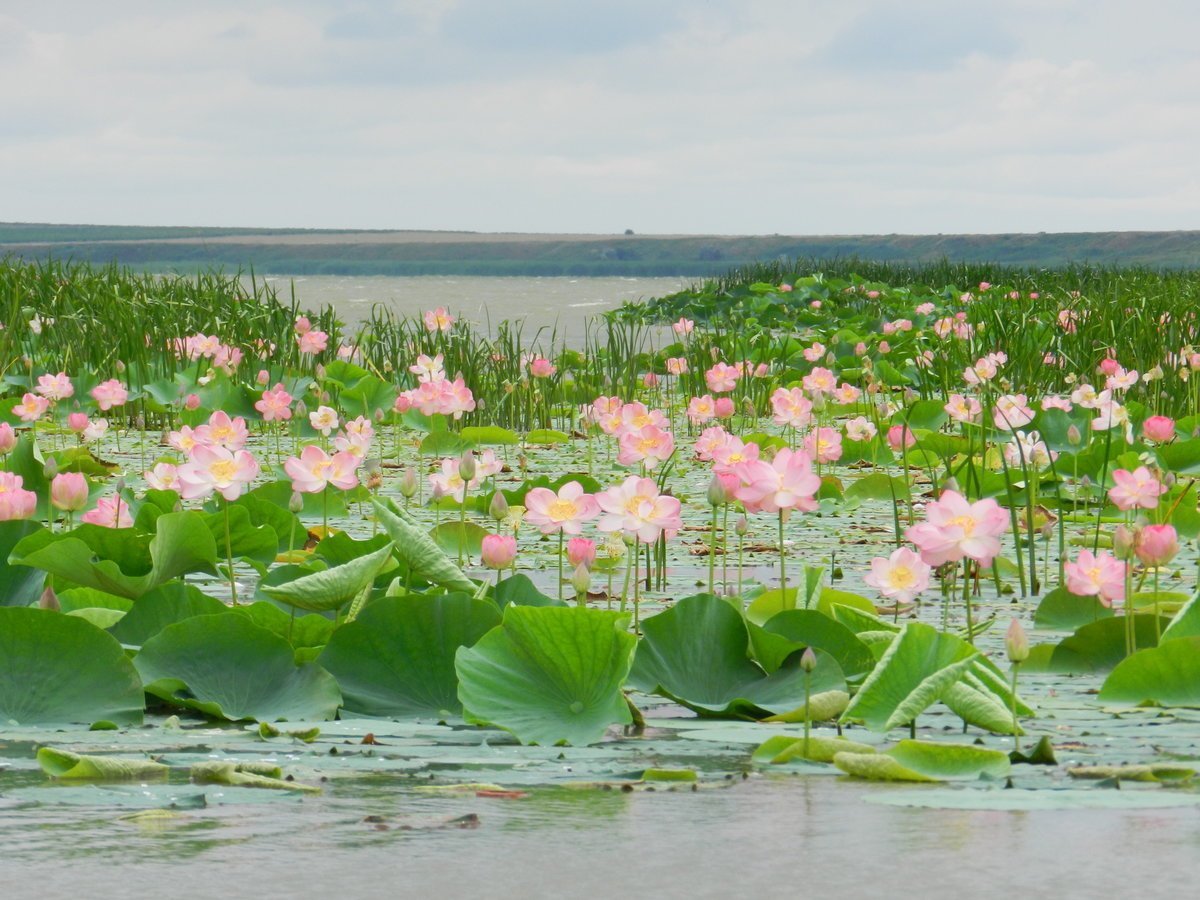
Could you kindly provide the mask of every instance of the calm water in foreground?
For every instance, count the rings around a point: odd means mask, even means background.
[[[1100,809],[954,809],[940,787],[867,784],[835,776],[777,773],[735,776],[727,788],[632,793],[533,789],[525,799],[413,795],[411,782],[377,777],[337,781],[320,797],[208,806],[163,823],[131,821],[124,806],[53,802],[56,789],[31,771],[25,783],[51,802],[30,801],[29,794],[0,794],[0,898],[130,898],[333,897],[625,897],[638,893],[650,897],[1096,897],[1136,886],[1139,895],[1186,897],[1195,890],[1191,865],[1200,851],[1200,806]],[[484,324],[519,314],[531,331],[556,324],[572,344],[581,342],[586,317],[629,300],[669,293],[683,284],[673,279],[456,278],[311,277],[296,280],[296,292],[304,304],[334,303],[350,323],[361,319],[377,301],[409,314],[444,305]],[[29,758],[25,747],[4,753],[4,729],[0,727],[0,756]],[[744,759],[754,744],[726,748],[727,758]]]

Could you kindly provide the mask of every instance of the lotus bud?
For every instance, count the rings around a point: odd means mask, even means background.
[[[1123,524],[1116,527],[1113,537],[1113,546],[1114,554],[1118,559],[1127,560],[1131,558],[1133,554],[1133,550],[1136,539],[1134,532]]]
[[[72,512],[84,509],[88,502],[88,486],[85,476],[76,472],[68,472],[52,476],[50,490],[50,499],[53,506],[58,509]]]
[[[295,417],[301,420],[304,420],[308,418],[308,409],[303,399],[298,399],[295,405],[294,412]]]
[[[826,408],[827,404],[824,393],[818,392],[812,399],[812,410],[817,413],[823,412]]]
[[[1007,630],[1005,638],[1005,645],[1008,658],[1014,664],[1019,664],[1028,659],[1030,652],[1028,638],[1019,621],[1013,618]]]
[[[1180,550],[1176,528],[1168,524],[1148,525],[1137,532],[1134,544],[1134,551],[1140,561],[1146,566],[1155,567],[1164,565],[1172,560]]]
[[[1164,443],[1172,440],[1175,436],[1175,421],[1168,417],[1159,415],[1147,418],[1143,423],[1143,436],[1147,439],[1159,443]]]
[[[51,586],[47,585],[39,598],[38,605],[41,610],[61,611],[61,604],[55,592]]]
[[[298,514],[304,509],[304,499],[301,493],[297,491],[293,491],[289,499],[288,510],[294,514]]]
[[[1073,424],[1067,429],[1067,441],[1072,446],[1079,446],[1082,442],[1082,436],[1080,430],[1077,425]]]
[[[184,405],[187,410],[195,410],[199,408],[201,404],[201,399],[196,393],[189,393],[184,400]]]
[[[591,576],[590,571],[586,565],[581,563],[575,567],[571,580],[571,583],[577,598],[586,598],[587,593],[591,583]]]
[[[942,491],[953,491],[957,493],[961,493],[961,489],[955,477],[951,476],[946,479],[942,484]]]
[[[256,384],[261,387],[265,387],[269,385],[270,377],[268,370],[264,369],[260,369],[256,376]]]
[[[56,459],[52,457],[47,459],[43,465],[43,473],[48,480],[55,478],[58,473],[58,463]]]
[[[399,485],[399,490],[402,496],[409,500],[417,494],[419,484],[416,472],[411,468],[406,468],[401,478]]]
[[[734,529],[736,534],[740,537],[744,537],[748,532],[748,521],[746,515],[740,515],[736,521]]]
[[[716,416],[723,419],[732,417],[735,411],[735,405],[732,399],[728,397],[720,397],[715,401],[714,408]]]
[[[486,567],[498,570],[508,568],[513,562],[517,554],[517,543],[514,537],[507,535],[488,534],[483,538],[481,546],[482,561]]]
[[[800,658],[800,667],[806,673],[810,673],[817,667],[817,658],[811,646],[805,649]]]
[[[114,367],[116,372],[120,375],[126,371],[126,364],[121,360],[117,360]]]
[[[582,566],[590,569],[596,559],[597,549],[595,542],[586,538],[577,537],[569,540],[566,547],[568,561],[575,568]]]
[[[496,522],[501,522],[508,516],[510,508],[507,500],[504,494],[500,491],[496,491],[491,498],[489,505],[489,514]]]
[[[715,507],[723,505],[728,502],[725,487],[719,475],[714,473],[707,489],[706,495],[709,505]]]
[[[17,438],[15,431],[10,423],[4,422],[0,424],[0,456],[6,455],[12,451],[16,444]]]
[[[136,428],[140,431],[144,431],[146,424],[145,416],[140,413],[135,417],[134,423]]]
[[[372,417],[374,421],[377,425],[383,423],[385,420],[385,414],[383,409],[377,408],[374,412]]]
[[[324,381],[326,377],[326,367],[322,364],[318,364],[314,370],[315,378],[319,381]]]
[[[474,479],[476,472],[476,461],[472,450],[465,450],[462,454],[459,463],[459,474],[464,481],[469,482]]]

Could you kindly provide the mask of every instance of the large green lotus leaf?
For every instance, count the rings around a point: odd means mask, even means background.
[[[522,743],[587,745],[601,740],[610,724],[628,724],[632,717],[621,689],[631,666],[637,639],[628,632],[629,616],[619,613],[576,607],[527,607],[511,605],[505,610],[502,623],[484,636],[474,647],[460,647],[456,659],[460,698],[467,721],[498,726],[513,733]]]
[[[1200,590],[1174,615],[1169,624],[1163,632],[1161,640],[1165,642],[1177,638],[1200,636]]]
[[[969,644],[953,635],[941,633],[931,626],[910,621],[891,643],[842,716],[842,722],[860,720],[871,730],[883,731],[912,722],[919,714],[935,702],[972,667],[976,652]]]
[[[643,638],[639,645],[628,683],[637,690],[665,695],[703,714],[743,716],[756,719],[801,708],[805,702],[805,677],[797,658],[770,675],[748,656],[750,637],[740,611],[725,600],[705,593],[682,599],[671,608],[642,622]],[[811,676],[810,690],[813,694],[845,688],[841,670],[831,658],[823,654]]]
[[[67,613],[78,610],[102,608],[127,612],[133,608],[133,601],[125,597],[121,597],[91,588],[82,588],[78,587],[64,590],[56,593],[61,611]]]
[[[1082,597],[1073,594],[1061,587],[1048,592],[1040,603],[1035,613],[1034,623],[1037,627],[1051,630],[1072,631],[1086,625],[1114,615],[1113,611],[1099,602],[1098,598],[1091,596]]]
[[[765,591],[753,600],[746,611],[746,618],[755,624],[762,625],[781,612],[803,607],[803,597],[798,589],[790,588],[785,591],[778,589]],[[820,587],[813,609],[832,617],[836,607],[845,606],[871,615],[875,614],[875,606],[868,598],[850,592],[828,587]]]
[[[484,445],[517,445],[520,441],[519,436],[514,432],[508,429],[493,425],[487,426],[467,426],[461,430],[460,435],[464,440],[475,446]]]
[[[141,723],[145,700],[139,676],[117,640],[83,619],[40,609],[0,608],[0,723],[41,724],[90,723],[103,720],[119,723]]]
[[[139,647],[167,626],[200,615],[213,615],[227,612],[229,608],[216,598],[204,593],[194,586],[178,582],[170,582],[151,591],[138,599],[126,615],[108,630],[122,644]]]
[[[1152,703],[1164,706],[1200,707],[1200,635],[1164,641],[1160,646],[1138,651],[1119,663],[1104,682],[1099,697],[1102,701],[1139,704]]]
[[[474,522],[447,521],[438,525],[429,531],[429,536],[446,554],[463,555],[467,557],[480,556],[483,538],[489,533]]]
[[[292,647],[282,638],[241,616],[224,613],[193,617],[168,626],[146,642],[134,661],[148,692],[171,703],[198,710],[210,716],[235,720],[328,720],[334,718],[341,699],[336,682],[323,668],[311,663],[295,665]]]
[[[9,557],[13,550],[23,539],[36,532],[43,530],[43,526],[35,520],[11,520],[0,522],[0,606],[27,607],[37,601],[43,588],[45,573],[37,569],[8,563]]]
[[[395,543],[397,554],[413,574],[433,584],[437,584],[450,590],[474,593],[476,586],[446,555],[418,524],[393,505],[372,499],[376,519]]]
[[[343,492],[334,490],[326,492],[300,494],[303,505],[302,514],[320,520],[327,510],[328,516],[334,517],[346,516],[348,509],[343,499]],[[261,485],[243,495],[272,505],[288,511],[293,492],[290,479],[283,479]],[[297,532],[297,546],[301,546],[304,542],[306,531]],[[284,533],[279,535],[280,541],[286,541],[288,535]]]
[[[1110,670],[1126,657],[1125,616],[1104,619],[1080,627],[1070,636],[1061,641],[1053,650],[1048,667],[1050,672],[1084,674]],[[1137,614],[1134,618],[1137,647],[1145,648],[1154,646],[1158,640],[1153,616],[1148,614]],[[1168,620],[1161,617],[1160,628],[1167,628]]]
[[[529,606],[568,606],[566,602],[543,594],[533,583],[529,577],[523,574],[515,574],[501,580],[494,589],[493,595],[496,603],[501,609],[511,604]]]
[[[829,763],[837,753],[873,754],[877,751],[872,746],[854,742],[842,737],[811,736],[807,739],[790,735],[775,735],[762,743],[752,754],[752,762],[760,764],[781,764],[796,760],[803,760]]]
[[[130,529],[112,529],[86,524],[69,533],[35,532],[14,547],[10,562],[39,569],[77,584],[131,599],[136,599],[177,576],[196,571],[213,572],[218,550],[202,514],[186,511],[164,514],[157,519],[157,533],[151,538]]]
[[[461,712],[455,663],[457,648],[473,646],[481,637],[502,621],[496,604],[464,594],[416,595],[380,598],[367,606],[355,621],[342,625],[333,635],[317,661],[339,681],[346,712],[374,716],[433,716],[444,718]]]
[[[249,509],[245,506],[231,504],[228,510],[229,541],[226,545],[226,511],[221,509],[206,515],[204,520],[222,560],[229,555],[267,565],[275,560],[280,540],[273,528],[265,524],[256,525]]]
[[[1009,773],[1011,765],[1008,755],[1002,751],[990,750],[971,745],[949,744],[911,740],[903,740],[884,754],[837,753],[832,760],[836,766],[849,774],[871,780],[934,781],[961,779],[975,779],[981,776],[1002,777]]]
[[[35,519],[46,519],[51,511],[49,500],[49,486],[50,482],[45,473],[45,460],[30,432],[24,432],[19,438],[6,459],[6,470],[22,477],[22,488],[33,492],[38,496],[34,515]]]
[[[45,773],[57,779],[68,780],[120,781],[131,780],[165,779],[169,772],[169,767],[149,759],[124,758],[94,755],[82,755],[66,750],[42,746],[37,752],[37,761]]]
[[[247,605],[243,605],[229,609],[233,614],[245,616],[255,624],[268,630],[288,641],[294,650],[323,647],[328,641],[336,626],[335,620],[318,613],[296,616],[267,601],[261,601]]]
[[[259,586],[263,593],[273,599],[301,609],[318,612],[338,609],[355,598],[370,587],[376,578],[392,561],[393,546],[390,542],[377,550],[340,565],[310,574],[282,584],[274,585],[263,584]]]
[[[808,646],[827,652],[836,660],[846,677],[852,679],[865,674],[875,666],[875,659],[870,650],[849,628],[825,614],[816,610],[793,609],[776,614],[761,628],[752,624],[750,630],[755,657],[768,671],[775,671],[787,656]]]
[[[1008,681],[990,660],[979,655],[959,681],[951,685],[942,695],[941,701],[967,723],[1000,734],[1013,734],[1012,711],[1013,695]],[[1017,696],[1016,701],[1017,716],[1031,716],[1035,711]],[[1023,733],[1018,724],[1017,733]]]
[[[280,505],[269,501],[254,492],[241,495],[232,505],[233,508],[243,507],[248,513],[250,525],[254,528],[269,527],[276,537],[276,552],[282,552],[292,548],[303,547],[307,538],[307,529],[296,515],[290,511],[286,505]],[[217,538],[219,546],[223,546],[223,530]]]

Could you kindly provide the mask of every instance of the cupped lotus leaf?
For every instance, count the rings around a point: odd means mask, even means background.
[[[26,607],[36,603],[42,591],[45,578],[45,572],[35,568],[9,563],[9,557],[15,547],[28,536],[42,530],[43,526],[34,519],[22,520],[9,520],[0,522],[0,606]]]
[[[460,435],[464,440],[475,446],[486,445],[515,445],[519,443],[519,437],[514,431],[501,427],[493,425],[489,426],[467,426],[461,430]]]
[[[425,532],[423,528],[395,506],[373,499],[372,503],[376,519],[394,542],[397,554],[415,576],[453,591],[460,591],[473,594],[477,586],[457,567]]]
[[[190,770],[191,781],[198,784],[219,784],[232,786],[315,793],[322,792],[319,787],[286,780],[281,777],[283,771],[277,766],[256,767],[252,764],[218,760],[195,763]]]
[[[856,500],[861,502],[869,500],[895,503],[906,496],[908,492],[908,486],[903,479],[880,472],[875,472],[854,481],[845,491],[845,497],[847,501]]]
[[[419,453],[423,456],[432,456],[439,457],[456,456],[469,447],[468,442],[462,439],[458,434],[445,430],[434,430],[423,438],[419,447]]]
[[[1200,636],[1190,636],[1165,641],[1157,647],[1137,651],[1119,663],[1108,676],[1101,689],[1099,699],[1107,702],[1200,708]]]
[[[480,556],[483,538],[489,533],[478,524],[471,522],[450,521],[441,523],[430,530],[429,536],[445,554],[463,555],[467,557]]]
[[[1064,588],[1060,587],[1048,592],[1039,604],[1034,616],[1034,624],[1039,628],[1064,631],[1073,631],[1083,626],[1114,615],[1113,611],[1099,602],[1096,596],[1079,596],[1071,593]]]
[[[389,543],[376,551],[354,559],[346,563],[300,577],[282,584],[259,586],[262,592],[273,599],[301,609],[317,612],[335,610],[348,603],[370,588],[376,577],[392,565],[392,554],[393,544]]]
[[[755,624],[762,625],[781,612],[805,607],[803,592],[790,588],[785,591],[778,589],[766,591],[755,598],[746,611],[746,618]],[[836,607],[848,607],[871,616],[875,613],[875,606],[868,598],[849,592],[827,587],[820,587],[814,596],[815,602],[810,608],[833,617]]]
[[[372,716],[433,716],[441,718],[461,713],[454,657],[459,647],[472,647],[482,636],[501,623],[501,614],[494,603],[464,594],[416,595],[380,598],[365,608],[355,621],[344,624],[333,635],[317,661],[337,679],[343,695],[343,706],[347,713]]]
[[[127,598],[121,597],[91,588],[70,588],[57,593],[60,610],[65,613],[77,610],[96,608],[112,609],[127,612],[133,608],[133,601]]]
[[[977,652],[959,637],[939,632],[931,626],[910,621],[891,643],[842,716],[841,721],[862,721],[872,731],[885,731],[912,722],[919,714],[935,702],[971,668]]]
[[[268,630],[285,639],[296,650],[324,647],[337,625],[334,620],[318,613],[296,616],[267,601],[260,601],[247,605],[243,605],[226,610],[234,614],[247,617],[255,624]]]
[[[742,613],[726,600],[705,593],[682,599],[670,609],[646,619],[628,684],[636,689],[666,696],[703,714],[758,718],[803,708],[805,701],[805,676],[796,658],[770,675],[748,656],[750,638]],[[807,687],[811,694],[844,689],[844,678],[833,657],[821,652]]]
[[[103,607],[93,607],[73,610],[64,614],[66,615],[81,618],[89,622],[98,628],[106,630],[117,624],[126,615],[125,611]]]
[[[166,779],[170,767],[149,759],[126,758],[94,755],[82,755],[66,750],[49,747],[40,747],[37,752],[37,761],[44,772],[51,777],[62,780],[123,781],[132,780]]]
[[[501,609],[511,604],[526,606],[568,606],[566,602],[546,595],[537,588],[529,577],[523,574],[515,574],[501,580],[494,589],[493,596],[496,603]]]
[[[218,549],[201,513],[186,511],[161,515],[157,521],[157,533],[150,539],[132,529],[112,529],[85,524],[68,533],[36,532],[20,542],[13,551],[9,562],[39,569],[77,584],[134,600],[173,578],[192,572],[214,572]]]
[[[752,762],[760,764],[781,764],[796,760],[830,763],[836,753],[873,754],[877,751],[874,747],[839,737],[811,736],[807,739],[790,735],[775,735],[762,743],[752,754]]]
[[[970,745],[950,744],[912,740],[903,740],[885,753],[870,754],[838,753],[833,758],[834,765],[853,776],[870,780],[932,782],[948,780],[968,780],[986,776],[997,778],[1007,776],[1012,765],[1006,753]]]
[[[621,688],[628,675],[637,641],[628,631],[629,616],[619,613],[575,607],[533,607],[509,605],[500,624],[471,647],[459,647],[456,659],[460,698],[467,721],[498,726],[513,733],[522,743],[586,745],[600,741],[610,725],[631,723],[631,714]]]
[[[194,586],[178,582],[172,582],[154,589],[138,599],[122,619],[108,629],[110,634],[125,645],[140,646],[168,625],[199,615],[213,615],[223,613],[229,610],[220,600],[204,593]]]
[[[849,628],[818,610],[804,610],[796,609],[782,612],[774,616],[760,629],[752,625],[750,631],[756,659],[769,671],[773,671],[792,653],[809,646],[827,652],[835,659],[847,678],[853,679],[866,674],[875,666],[875,659],[870,650]]]
[[[835,718],[844,712],[850,701],[850,694],[841,690],[833,690],[811,695],[807,704],[802,704],[799,708],[762,719],[766,723],[794,723],[807,721],[820,722]]]
[[[1080,674],[1108,671],[1126,657],[1126,617],[1120,616],[1105,619],[1080,627],[1070,636],[1059,642],[1052,653],[1048,667],[1050,672]],[[1155,647],[1158,639],[1153,615],[1139,614],[1134,616],[1134,624],[1137,648]],[[1168,620],[1160,618],[1159,629],[1168,627]]]
[[[117,640],[83,619],[45,610],[0,607],[0,723],[41,724],[91,723],[100,720],[134,724],[142,722],[145,700],[139,676]]]
[[[332,720],[342,699],[335,680],[322,668],[312,663],[295,665],[292,648],[284,639],[239,615],[222,614],[193,617],[166,627],[144,644],[134,661],[148,692],[173,704],[195,709],[209,716],[234,720]]]
[[[554,429],[540,428],[528,432],[525,439],[527,444],[552,445],[562,444],[570,440],[569,435],[563,432]]]
[[[1161,638],[1162,642],[1179,638],[1200,636],[1200,591],[1197,591],[1172,618],[1168,626],[1163,630]]]

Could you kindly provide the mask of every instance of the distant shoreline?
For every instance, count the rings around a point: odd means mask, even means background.
[[[1060,267],[1073,263],[1171,268],[1200,268],[1200,231],[904,235],[695,235],[478,233],[461,231],[211,228],[0,223],[0,255],[30,260],[58,259],[103,264],[113,262],[136,269],[157,271],[240,270],[297,275],[683,276],[698,277],[722,274],[735,267],[778,259],[861,259],[865,261],[914,264],[942,261],[989,263],[1023,268]]]

